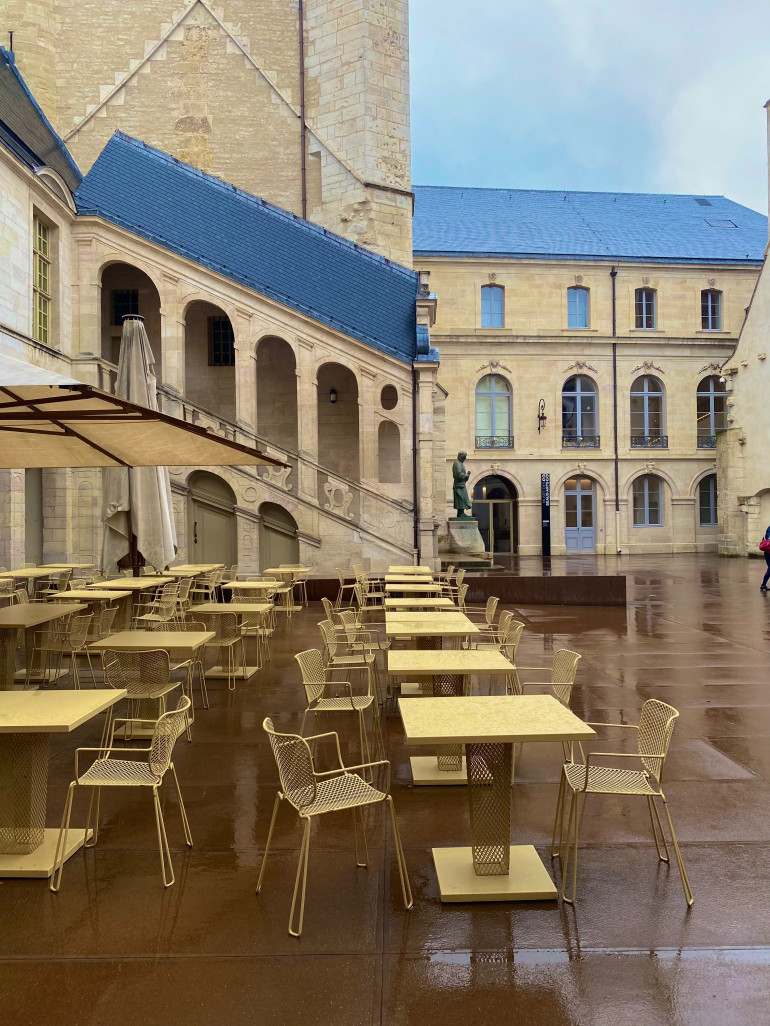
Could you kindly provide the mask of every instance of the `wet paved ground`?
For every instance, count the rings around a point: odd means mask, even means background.
[[[43,881],[0,881],[0,1022],[22,1026],[99,1026],[328,1024],[332,1026],[422,1026],[485,1022],[594,1026],[743,1026],[770,1021],[770,708],[769,695],[770,597],[758,590],[765,563],[685,555],[553,561],[553,572],[622,572],[628,575],[629,609],[522,608],[528,626],[520,650],[521,664],[548,663],[553,650],[565,645],[583,653],[572,709],[586,719],[636,722],[643,700],[657,696],[681,711],[667,766],[667,792],[697,903],[688,914],[677,874],[657,862],[644,801],[593,797],[582,818],[579,904],[574,909],[554,903],[441,906],[429,847],[469,843],[467,802],[462,788],[412,789],[399,718],[388,714],[388,747],[394,770],[394,796],[415,898],[414,910],[404,913],[389,835],[378,812],[369,818],[370,869],[355,869],[349,816],[326,817],[314,828],[304,935],[297,941],[286,930],[300,837],[294,813],[283,810],[263,894],[255,898],[254,887],[278,779],[260,721],[271,713],[279,729],[297,729],[304,700],[292,652],[316,645],[320,606],[312,606],[277,634],[272,665],[233,695],[212,688],[212,708],[198,713],[191,747],[179,741],[175,757],[195,841],[193,851],[184,850],[175,800],[164,802],[178,883],[166,892],[161,885],[151,806],[145,793],[115,793],[104,798],[99,850],[78,854],[65,866],[61,894],[52,895]],[[530,744],[521,751],[513,797],[513,843],[534,842],[545,859],[557,793],[559,746]],[[89,726],[51,749],[49,823],[57,826],[77,744],[95,743],[98,730]],[[345,751],[357,762],[353,732],[344,720]],[[521,562],[521,573],[540,571],[535,559]]]

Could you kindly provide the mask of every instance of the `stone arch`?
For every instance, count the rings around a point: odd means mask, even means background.
[[[472,505],[472,515],[476,518],[486,551],[506,555],[511,555],[518,551],[519,535],[519,493],[510,480],[495,471],[481,476],[469,493]]]
[[[195,298],[186,303],[183,313],[185,328],[184,360],[185,376],[185,396],[192,402],[225,419],[234,420],[236,415],[235,336],[233,321],[222,307],[207,300]]]
[[[144,318],[144,324],[155,360],[155,372],[158,383],[162,383],[162,347],[161,294],[157,283],[149,273],[135,262],[118,257],[103,262],[99,270],[99,282],[101,289],[101,313],[100,322],[101,356],[116,365],[119,361],[122,330],[121,313],[137,313]]]
[[[477,470],[471,468],[471,476],[466,484],[470,495],[474,488],[484,478],[490,476],[496,476],[505,479],[516,491],[519,500],[526,498],[525,490],[521,481],[510,471],[502,468],[494,470],[488,466],[485,468],[481,468]]]
[[[589,464],[582,469],[575,465],[552,482],[552,501],[560,494],[566,481],[575,476],[584,476],[593,479],[601,488],[605,496],[609,495],[613,492],[614,486],[609,484],[604,475]]]
[[[260,571],[277,566],[283,563],[299,563],[299,547],[298,526],[296,520],[286,508],[274,502],[264,502],[259,506],[260,524],[259,553]]]
[[[256,346],[257,434],[277,446],[294,451],[298,451],[298,413],[296,355],[293,347],[284,339],[277,336],[268,335],[261,338]]]
[[[325,362],[317,368],[317,400],[318,460],[320,465],[344,477],[360,480],[359,404],[359,389],[357,377],[351,369],[337,362]]]
[[[238,562],[237,531],[235,509],[237,502],[234,490],[224,477],[206,470],[195,470],[190,475],[187,482],[189,491],[188,501],[187,548],[189,561],[195,563],[213,563],[220,562],[229,567]]]
[[[395,422],[383,418],[378,425],[378,479],[380,483],[401,484],[401,439],[399,427]]]

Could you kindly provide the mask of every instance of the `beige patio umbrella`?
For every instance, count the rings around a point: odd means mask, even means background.
[[[283,465],[280,461],[252,448],[210,433],[206,430],[47,370],[28,364],[9,353],[0,351],[0,469],[69,467],[152,468],[170,463],[179,466]]]

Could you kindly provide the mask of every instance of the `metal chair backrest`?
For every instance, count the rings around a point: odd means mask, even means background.
[[[58,592],[66,591],[73,574],[73,569],[69,569],[63,571],[58,574],[56,587]]]
[[[177,593],[176,592],[176,585],[170,586],[164,586],[162,593],[158,601],[156,614],[163,620],[169,620],[174,617],[176,610]]]
[[[108,637],[112,631],[113,622],[118,611],[117,607],[113,606],[103,609],[96,623],[96,635],[101,639]]]
[[[463,582],[466,572],[465,568],[460,568],[457,572],[455,577],[454,586],[459,589]]]
[[[336,571],[340,585],[345,585],[345,574],[341,568],[337,567]]]
[[[180,735],[186,730],[187,722],[187,712],[191,706],[190,698],[186,696],[181,696],[175,709],[161,715],[155,723],[149,753],[148,762],[151,772],[160,779],[165,773],[169,767],[174,746]]]
[[[455,565],[451,564],[447,567],[446,574],[446,580],[447,584],[452,585],[452,578],[455,572]]]
[[[345,630],[345,634],[348,645],[358,640],[361,645],[361,636],[357,632],[358,625],[357,615],[354,610],[341,610],[337,615],[342,626]],[[366,634],[362,637],[366,638]]]
[[[187,603],[193,582],[193,578],[185,578],[180,581],[177,594],[178,601],[183,604]]]
[[[326,651],[327,661],[332,660],[336,654],[338,645],[333,623],[331,620],[323,620],[318,623],[324,645]]]
[[[93,618],[93,612],[72,617],[66,635],[68,644],[75,650],[80,649],[84,647],[88,639],[89,628]]]
[[[499,597],[490,596],[487,600],[485,610],[485,621],[490,628],[494,623],[494,619],[499,601]]]
[[[299,735],[277,733],[274,728],[272,720],[268,717],[263,722],[263,728],[268,735],[278,771],[282,791],[288,800],[298,809],[313,803],[316,797],[316,786],[312,756],[308,743]]]
[[[330,600],[322,595],[321,600],[326,615],[326,619],[334,622],[335,616],[333,606]]]
[[[312,649],[295,654],[295,659],[299,665],[303,683],[306,693],[308,704],[313,702],[322,697],[326,681],[323,659],[320,650]]]
[[[232,582],[237,580],[237,577],[240,565],[236,564],[231,565],[231,566],[228,580]]]
[[[655,699],[649,699],[644,704],[641,711],[638,733],[638,752],[645,768],[660,783],[662,779],[665,760],[675,725],[675,720],[680,715],[674,707]]]
[[[241,633],[238,615],[234,613],[218,614],[199,613],[195,613],[205,625],[204,630],[214,631],[215,637],[209,641],[206,645],[215,645],[228,644],[241,639]]]
[[[17,587],[14,592],[14,601],[19,604],[29,604],[29,596],[26,585],[21,587]]]
[[[555,652],[551,675],[551,688],[555,697],[568,708],[579,662],[582,656],[572,650],[562,649]]]
[[[458,588],[458,593],[457,597],[458,605],[461,609],[465,609],[465,600],[469,585],[465,584],[460,584]]]
[[[116,689],[125,689],[128,697],[150,697],[163,692],[168,685],[170,677],[170,661],[168,652],[160,650],[146,650],[127,652],[107,650],[104,653],[104,673],[107,684]]]
[[[511,662],[515,664],[516,651],[523,631],[525,626],[523,622],[511,618],[502,630],[500,637],[501,639],[500,648],[502,652]]]

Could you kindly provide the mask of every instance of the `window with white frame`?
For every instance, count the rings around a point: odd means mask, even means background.
[[[502,328],[504,324],[504,288],[497,285],[487,285],[481,287],[481,319],[482,327],[491,328]]]
[[[710,474],[699,481],[699,520],[700,526],[716,526],[718,522],[717,517],[717,478],[716,474]]]
[[[662,480],[655,475],[648,474],[637,478],[633,483],[633,527],[662,526]]]
[[[696,403],[697,448],[716,448],[716,432],[726,430],[727,425],[726,416],[726,401],[727,397],[726,386],[715,374],[700,381],[697,388]]]
[[[702,329],[722,331],[722,293],[715,289],[708,289],[701,292],[701,309]]]
[[[598,409],[598,401],[596,384],[592,379],[584,375],[577,375],[569,378],[564,384],[562,394],[562,435],[564,447],[599,447]]]
[[[666,447],[667,439],[665,432],[665,400],[663,387],[659,379],[651,375],[643,375],[634,380],[630,393],[630,420],[631,442],[632,447],[647,447],[651,446]]]
[[[572,287],[567,290],[567,311],[568,327],[580,329],[589,327],[589,289],[582,287]]]
[[[50,227],[36,213],[33,222],[33,338],[46,345],[51,345],[52,268],[52,233]]]
[[[657,293],[655,289],[647,288],[638,288],[635,293],[635,325],[637,329],[644,329],[651,330],[657,328]]]
[[[512,425],[512,398],[510,386],[506,379],[498,375],[486,375],[477,384],[475,398],[475,418],[476,448],[513,448]]]

